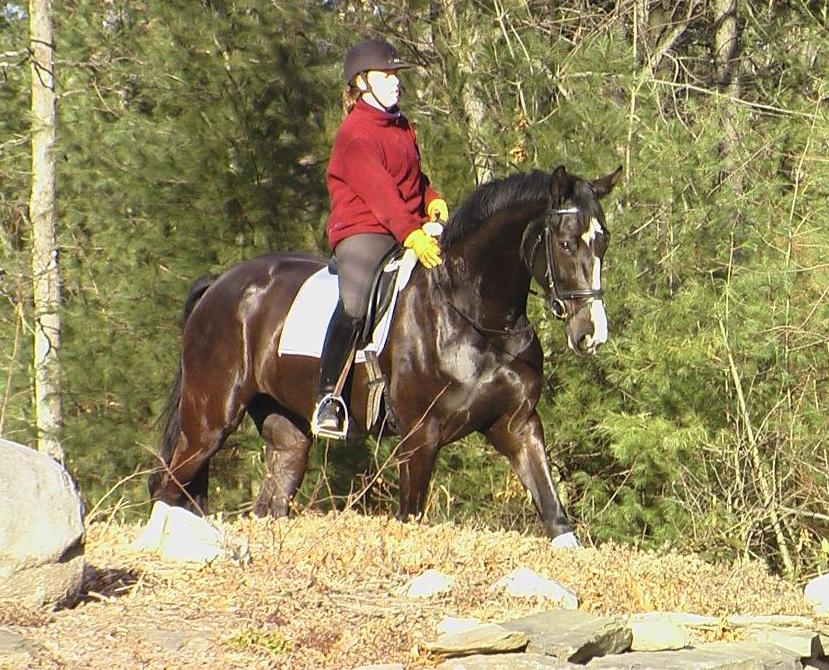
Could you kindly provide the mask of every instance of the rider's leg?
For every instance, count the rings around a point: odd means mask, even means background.
[[[364,318],[367,311],[369,292],[373,278],[383,259],[397,242],[391,235],[363,233],[350,236],[340,241],[335,250],[340,295],[347,313],[356,318]]]
[[[318,387],[317,405],[312,422],[312,433],[330,437],[345,437],[345,406],[340,397],[356,346],[356,341],[363,319],[349,316],[340,300],[330,322],[323,346]]]
[[[379,264],[396,242],[392,235],[374,234],[357,234],[346,238],[338,244],[335,253],[337,260],[338,280],[341,299],[329,326],[322,352],[317,404],[312,423],[312,429],[315,433],[333,437],[345,437],[345,404],[340,397],[356,346],[356,340],[366,314],[371,283]]]

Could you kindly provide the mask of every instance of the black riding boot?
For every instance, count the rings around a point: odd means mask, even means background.
[[[345,439],[348,427],[347,408],[341,396],[346,376],[352,361],[357,339],[362,323],[362,319],[355,319],[346,313],[341,302],[339,302],[332,317],[323,346],[317,400],[311,424],[312,432],[316,435],[338,439]]]

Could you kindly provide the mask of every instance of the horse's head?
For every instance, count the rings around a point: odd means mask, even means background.
[[[567,173],[561,165],[551,175],[549,203],[543,221],[527,230],[524,242],[525,258],[534,277],[544,289],[547,307],[557,318],[565,320],[568,343],[571,349],[579,354],[594,353],[607,339],[607,321],[602,298],[603,294],[601,280],[602,260],[608,245],[609,237],[600,200],[611,191],[621,177],[622,167],[608,175],[588,182]]]

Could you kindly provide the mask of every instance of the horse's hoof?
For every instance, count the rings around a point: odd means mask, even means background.
[[[573,532],[567,532],[553,538],[551,542],[554,549],[577,549],[583,547]]]

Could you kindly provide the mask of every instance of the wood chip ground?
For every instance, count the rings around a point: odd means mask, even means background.
[[[769,574],[762,564],[749,561],[712,565],[693,555],[649,553],[614,544],[580,550],[552,550],[547,539],[510,532],[497,532],[442,525],[402,524],[392,519],[343,513],[324,515],[307,514],[287,520],[240,519],[220,524],[223,530],[249,543],[250,562],[217,561],[210,565],[183,565],[128,551],[141,527],[111,523],[91,526],[87,538],[88,572],[83,600],[71,609],[47,613],[0,609],[0,626],[26,638],[28,655],[0,657],[0,668],[90,668],[112,670],[147,668],[255,669],[280,668],[295,670],[330,668],[345,669],[372,663],[401,663],[407,668],[430,668],[442,660],[427,653],[422,643],[435,638],[436,623],[449,616],[496,622],[544,610],[545,602],[513,598],[491,591],[491,584],[518,567],[527,567],[577,592],[583,611],[622,614],[657,610],[682,611],[723,617],[730,614],[811,614],[799,588]],[[395,594],[402,585],[430,568],[455,579],[452,591],[427,600],[408,600]],[[711,640],[728,636],[712,631]]]

